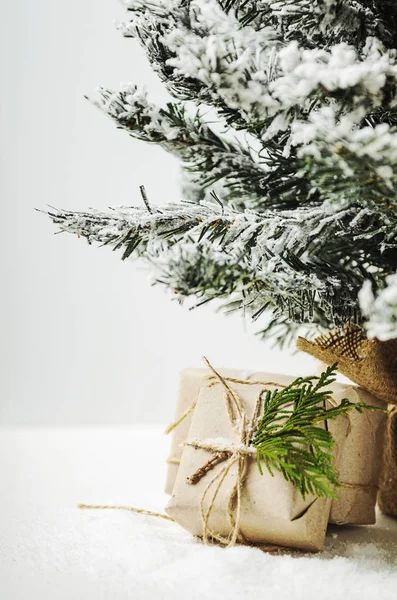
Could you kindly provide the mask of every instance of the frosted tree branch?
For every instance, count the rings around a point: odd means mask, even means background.
[[[382,341],[397,338],[397,273],[387,277],[385,281],[386,285],[375,297],[372,291],[371,281],[366,281],[362,289],[359,294],[360,305],[364,314],[368,319],[366,326],[369,337],[376,337]]]

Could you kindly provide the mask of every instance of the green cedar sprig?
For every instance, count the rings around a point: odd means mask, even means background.
[[[273,470],[280,472],[285,479],[297,487],[303,498],[308,494],[313,494],[319,497],[329,496],[333,498],[338,498],[333,488],[340,487],[331,452],[335,442],[327,427],[327,421],[346,414],[353,409],[361,413],[364,409],[377,410],[376,408],[362,403],[353,403],[344,398],[337,407],[326,409],[326,401],[331,398],[331,391],[327,388],[335,379],[337,363],[329,367],[318,377],[297,378],[293,383],[281,390],[267,391],[263,393],[264,411],[251,444],[257,449],[257,464],[262,475],[262,462],[273,477]]]

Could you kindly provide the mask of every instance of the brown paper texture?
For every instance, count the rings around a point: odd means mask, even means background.
[[[249,457],[246,478],[242,487],[240,531],[251,542],[257,544],[272,544],[296,548],[309,551],[317,551],[322,549],[331,506],[331,499],[308,496],[304,499],[296,488],[275,471],[273,478],[266,470],[261,476],[254,457]],[[204,465],[211,456],[207,450],[185,446],[172,495],[166,510],[180,525],[196,536],[202,536],[203,526],[200,510],[200,503],[202,495],[208,484],[210,475],[215,475],[217,470],[222,469],[222,464],[218,464],[195,485],[188,484],[186,479]],[[198,402],[192,418],[187,441],[192,442],[196,440],[223,440],[227,443],[239,443],[238,437],[230,424],[221,387],[215,384],[211,387],[201,386]],[[219,490],[209,521],[210,528],[227,537],[232,529],[227,516],[227,507],[238,469],[232,468]],[[259,390],[264,389],[262,385],[245,385],[232,383],[231,387],[238,393],[244,404],[248,417],[251,418]],[[347,434],[348,418],[341,417],[337,426]],[[279,383],[288,383],[291,378],[283,376],[277,376]]]
[[[338,499],[332,502],[330,517],[330,522],[336,524],[374,524],[376,520],[375,509],[378,485],[382,461],[384,432],[386,420],[386,414],[381,411],[365,411],[361,414],[356,411],[350,411],[348,416],[350,425],[344,444],[343,452],[338,471],[339,482],[356,487],[342,487],[337,490]],[[359,402],[378,407],[384,408],[384,403],[362,388],[346,384],[333,384],[333,399],[339,403],[344,397],[354,403]],[[329,428],[337,444],[341,442],[342,433],[338,429],[335,422],[329,421]]]
[[[366,411],[362,414],[355,411],[349,414],[350,426],[346,435],[337,427],[335,422],[329,421],[329,427],[339,447],[347,435],[340,463],[339,480],[350,485],[363,487],[342,487],[337,490],[338,500],[332,502],[329,522],[337,524],[375,524],[376,489],[381,468],[383,445],[383,435],[386,417],[384,413]],[[200,389],[209,373],[207,369],[185,369],[181,372],[179,393],[175,418],[179,418],[198,396]],[[373,406],[384,407],[384,403],[363,389],[355,385],[335,383],[331,386],[334,400],[338,402],[345,398],[352,402],[362,402]],[[220,374],[224,376],[250,380],[275,381],[285,385],[292,383],[294,376],[266,373],[248,373],[241,370],[221,369]],[[182,453],[182,445],[187,437],[193,415],[189,415],[174,431],[172,435],[170,456],[180,460]],[[169,463],[166,484],[166,492],[171,495],[179,466]]]
[[[204,383],[209,373],[208,368],[186,368],[181,371],[180,375],[178,396],[176,409],[175,420],[179,418],[191,405],[198,397],[201,385]],[[191,414],[173,431],[172,435],[169,460],[180,460],[182,455],[182,444],[187,438],[191,422]],[[166,494],[171,494],[173,489],[177,474],[179,465],[171,462],[168,465],[165,489]],[[220,369],[219,372],[224,377],[244,378],[244,374],[242,371],[229,369]]]

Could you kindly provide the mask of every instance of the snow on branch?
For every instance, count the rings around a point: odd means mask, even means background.
[[[336,112],[349,115],[353,122],[359,123],[369,111],[381,106],[395,107],[397,96],[397,65],[393,56],[382,52],[375,40],[369,42],[363,55],[359,55],[355,48],[344,43],[334,46],[330,50],[322,49],[304,50],[294,41],[282,48],[268,41],[265,31],[255,32],[244,28],[236,32],[202,37],[194,33],[182,35],[177,31],[171,31],[165,38],[166,44],[177,55],[166,62],[175,69],[177,74],[200,81],[207,87],[215,105],[224,104],[231,110],[238,111],[249,129],[257,128],[266,141],[280,131],[286,131],[294,120],[311,112],[313,101],[318,106],[331,104]]]
[[[169,103],[163,108],[158,107],[149,102],[146,94],[131,83],[115,93],[101,88],[94,103],[114,120],[118,127],[128,132],[131,136],[144,141],[157,144],[181,160],[186,170],[196,175],[192,182],[200,183],[203,189],[212,186],[219,180],[225,180],[224,190],[229,189],[229,195],[225,190],[224,199],[235,199],[235,206],[244,202],[246,206],[256,206],[265,200],[266,191],[265,186],[270,170],[265,161],[258,161],[249,148],[236,141],[231,142],[220,136],[206,124],[198,112],[190,117],[183,103]]]
[[[379,340],[384,341],[397,338],[397,273],[386,277],[385,287],[379,291],[375,298],[372,289],[372,284],[368,279],[359,293],[360,304],[363,312],[368,319],[366,326],[369,337],[377,337]]]
[[[217,0],[226,12],[234,12],[242,25],[253,25],[257,30],[270,23],[274,26],[285,41],[296,40],[304,47],[330,46],[342,42],[346,42],[361,48],[368,37],[378,37],[386,47],[391,48],[396,39],[396,32],[394,26],[397,13],[397,8],[392,0],[374,0],[370,3],[364,0],[246,0]]]
[[[356,280],[351,275],[333,271],[331,267],[322,261],[302,260],[291,252],[276,253],[276,240],[272,239],[270,214],[265,221],[261,215],[226,212],[216,208],[193,205],[174,205],[151,211],[143,208],[120,207],[105,213],[97,211],[80,212],[52,210],[47,213],[60,230],[86,237],[90,243],[96,242],[123,250],[123,259],[132,255],[143,256],[150,263],[156,280],[164,284],[180,298],[194,297],[200,302],[219,298],[238,303],[238,308],[257,317],[261,316],[265,310],[287,315],[291,321],[311,321],[316,313],[325,323],[340,324],[344,318],[357,318],[355,295],[362,283],[361,279]],[[278,226],[273,223],[274,233]]]
[[[138,248],[142,252],[153,244],[163,241],[169,246],[181,242],[206,239],[216,247],[232,248],[250,252],[252,258],[270,252],[275,255],[289,253],[309,259],[328,259],[327,253],[331,242],[334,255],[338,256],[338,245],[340,245],[340,257],[346,261],[346,240],[354,240],[354,248],[350,255],[351,261],[366,260],[365,255],[369,248],[382,252],[386,237],[393,231],[392,222],[373,211],[353,207],[340,210],[331,202],[317,207],[302,207],[298,210],[282,211],[269,210],[258,213],[252,211],[238,212],[222,207],[215,203],[206,205],[185,202],[152,209],[133,207],[115,207],[106,212],[91,210],[86,212],[51,209],[47,213],[60,230],[86,237],[89,243],[95,242],[105,245],[112,245],[117,249],[123,249],[125,258]],[[380,261],[378,268],[383,267]]]
[[[306,161],[306,171],[312,182],[323,195],[339,203],[349,200],[355,203],[359,200],[363,204],[390,213],[394,212],[394,218],[397,219],[397,130],[386,123],[358,128],[348,117],[337,118],[333,109],[328,107],[313,113],[309,122],[295,122],[292,126],[291,143],[298,146],[298,155]]]

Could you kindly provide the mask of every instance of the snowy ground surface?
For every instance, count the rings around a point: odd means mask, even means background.
[[[103,600],[180,600],[233,600],[258,597],[262,600],[328,599],[371,600],[376,597],[388,600],[397,599],[397,522],[380,516],[376,526],[333,528],[328,533],[325,551],[321,555],[296,557],[268,555],[257,549],[242,547],[226,550],[216,547],[204,547],[173,523],[120,511],[81,511],[75,507],[80,502],[98,504],[125,504],[161,511],[167,499],[162,491],[165,474],[164,464],[168,443],[158,428],[94,428],[90,429],[10,429],[0,431],[0,597],[4,600],[62,600],[66,599]]]

